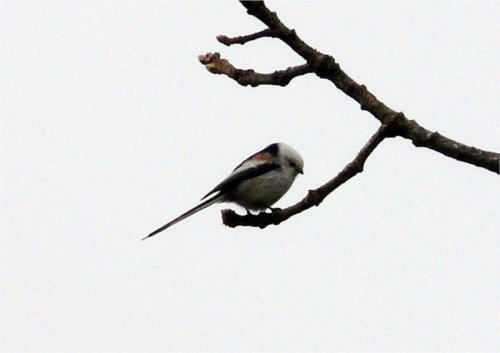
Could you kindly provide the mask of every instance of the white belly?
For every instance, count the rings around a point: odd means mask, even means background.
[[[276,171],[272,171],[261,176],[242,182],[230,196],[231,200],[232,201],[248,209],[257,210],[265,209],[271,206],[281,198],[288,190],[291,186],[294,180],[294,176],[286,175],[280,170]]]

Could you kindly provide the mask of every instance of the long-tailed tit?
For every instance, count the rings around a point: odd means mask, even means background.
[[[298,152],[290,146],[283,143],[274,143],[246,159],[235,168],[230,175],[205,195],[202,199],[212,196],[198,205],[146,236],[143,240],[158,233],[213,204],[220,202],[233,202],[243,207],[247,210],[264,210],[269,208],[283,196],[291,186],[298,173],[303,174],[304,161]]]

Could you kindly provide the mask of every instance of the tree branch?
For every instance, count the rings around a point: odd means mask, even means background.
[[[334,178],[315,190],[309,190],[308,194],[298,203],[285,209],[279,209],[275,210],[271,213],[261,213],[257,215],[239,215],[232,210],[226,209],[221,211],[224,224],[230,227],[243,226],[250,226],[264,228],[271,224],[277,225],[295,215],[314,206],[318,206],[327,196],[341,185],[350,179],[363,171],[366,160],[380,143],[386,138],[392,136],[393,125],[396,120],[392,120],[382,124],[358,153],[354,160],[347,164],[341,172]]]
[[[243,86],[249,85],[253,87],[261,85],[274,85],[285,86],[293,79],[299,76],[314,72],[309,65],[305,64],[293,67],[290,67],[285,70],[279,70],[268,74],[258,73],[253,70],[245,70],[236,68],[226,59],[221,58],[219,53],[206,53],[208,54],[198,56],[198,60],[203,64],[208,71],[215,74],[223,74],[231,78]]]
[[[231,38],[221,35],[216,38],[225,45],[242,44],[264,37],[276,37],[284,42],[299,55],[306,60],[305,64],[268,74],[257,73],[252,70],[236,69],[228,60],[220,58],[219,53],[209,53],[198,57],[199,61],[211,72],[217,74],[224,74],[244,86],[248,85],[255,86],[265,84],[286,86],[294,77],[313,72],[319,77],[330,81],[339,89],[359,103],[362,110],[370,112],[382,124],[377,131],[362,148],[352,162],[346,165],[338,175],[317,189],[312,190],[298,203],[285,209],[279,209],[269,213],[262,213],[258,215],[239,215],[231,210],[222,210],[223,223],[230,227],[243,226],[251,226],[263,228],[271,224],[279,224],[292,216],[319,204],[331,193],[341,185],[363,171],[366,160],[380,143],[386,138],[399,136],[411,140],[415,146],[429,148],[452,158],[498,173],[500,155],[494,152],[486,151],[457,142],[438,133],[426,129],[413,120],[408,119],[404,114],[388,107],[367,89],[365,85],[359,84],[346,74],[332,56],[321,53],[304,42],[297,34],[282,23],[275,12],[271,12],[262,1],[240,1],[249,14],[256,17],[269,27],[268,29],[249,35]]]
[[[359,84],[346,74],[332,56],[326,55],[313,48],[306,43],[296,34],[295,30],[290,29],[282,23],[275,12],[271,12],[265,5],[263,1],[240,1],[250,15],[254,16],[266,24],[275,36],[284,42],[299,55],[306,60],[310,67],[319,77],[330,80],[337,87],[360,104],[361,109],[369,112],[382,123],[398,115],[399,124],[394,134],[411,140],[415,146],[428,148],[460,161],[484,168],[496,173],[500,173],[499,167],[500,155],[495,152],[486,151],[457,142],[438,133],[430,131],[419,125],[416,121],[407,119],[403,114],[398,113],[380,101],[363,85]]]

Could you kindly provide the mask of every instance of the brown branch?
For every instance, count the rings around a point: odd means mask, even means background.
[[[277,225],[295,215],[314,206],[318,206],[327,196],[341,185],[359,173],[363,171],[364,165],[367,159],[379,144],[386,138],[392,136],[393,132],[393,124],[396,120],[392,120],[382,124],[376,132],[362,148],[352,162],[346,165],[342,171],[334,178],[315,190],[309,190],[308,195],[296,204],[285,209],[277,209],[270,213],[261,213],[257,215],[239,215],[232,210],[226,209],[221,211],[224,224],[230,227],[243,226],[250,226],[264,228],[271,224]]]
[[[306,60],[306,64],[267,74],[256,73],[252,70],[236,69],[228,60],[220,58],[219,53],[209,53],[198,57],[199,61],[211,72],[217,74],[224,74],[243,85],[257,86],[261,84],[286,85],[295,77],[313,72],[321,78],[328,79],[337,87],[360,104],[362,110],[369,112],[383,124],[363,147],[354,159],[334,178],[319,188],[309,191],[306,197],[296,204],[285,209],[275,210],[271,213],[241,216],[230,210],[222,210],[223,223],[231,227],[242,226],[251,226],[263,228],[271,224],[277,225],[298,213],[320,204],[327,196],[341,185],[362,171],[367,158],[385,138],[398,136],[409,139],[418,147],[427,147],[457,160],[465,162],[499,173],[499,153],[484,151],[458,142],[426,129],[413,120],[406,118],[404,114],[394,111],[376,98],[364,85],[360,85],[343,71],[333,57],[324,54],[311,47],[298,36],[295,31],[285,26],[279,19],[277,15],[265,6],[263,1],[240,1],[252,16],[256,17],[268,26],[268,30],[261,31],[250,35],[232,38],[218,35],[217,40],[226,45],[241,44],[263,37],[278,37],[298,54]]]
[[[430,131],[419,125],[416,121],[407,119],[404,115],[398,113],[380,101],[363,85],[357,83],[343,71],[333,57],[324,54],[311,47],[298,36],[295,31],[285,26],[280,20],[275,12],[271,12],[265,5],[263,1],[240,1],[249,14],[254,16],[266,24],[273,34],[284,42],[298,54],[306,60],[310,67],[319,77],[330,80],[337,87],[360,104],[362,110],[368,111],[383,124],[389,119],[398,116],[398,128],[393,130],[396,135],[411,140],[415,146],[428,148],[460,161],[484,168],[496,173],[500,173],[499,166],[500,155],[495,152],[486,151],[459,143],[436,132]]]
[[[226,59],[221,58],[219,53],[206,53],[208,54],[198,56],[198,60],[203,64],[208,71],[215,74],[223,74],[231,78],[243,86],[249,85],[253,87],[261,85],[274,85],[285,86],[293,79],[299,76],[312,72],[311,67],[307,64],[287,68],[286,70],[279,70],[268,74],[258,73],[253,70],[245,70],[236,68]]]
[[[227,46],[229,46],[235,44],[240,44],[242,45],[250,41],[265,37],[273,38],[276,37],[273,32],[273,31],[268,28],[266,29],[249,35],[234,37],[228,37],[224,35],[218,35],[216,38],[219,42]]]

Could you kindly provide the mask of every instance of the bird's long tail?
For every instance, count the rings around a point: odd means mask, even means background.
[[[214,204],[223,200],[223,195],[217,194],[193,208],[156,230],[151,233],[142,239],[142,241],[157,234],[188,217]]]

